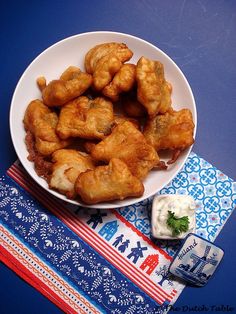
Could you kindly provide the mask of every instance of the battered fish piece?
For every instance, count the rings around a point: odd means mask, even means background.
[[[136,96],[137,95],[132,92],[131,95],[126,95],[122,98],[121,103],[122,103],[122,107],[126,114],[130,117],[136,118],[140,118],[145,117],[147,113],[143,105],[137,100]]]
[[[60,79],[61,80],[66,81],[74,79],[78,77],[78,73],[79,75],[81,72],[81,71],[78,67],[72,66],[70,66],[61,74]],[[46,80],[44,76],[40,76],[42,77],[37,78],[37,84],[41,92],[44,90],[47,84],[46,85]]]
[[[48,106],[62,106],[69,101],[81,95],[91,86],[92,82],[92,76],[87,73],[81,72],[79,68],[74,67],[70,67],[65,71],[63,72],[59,80],[53,80],[46,86],[46,79],[43,77],[38,78],[37,83],[39,87],[42,92],[42,96],[44,104]]]
[[[92,170],[95,168],[95,164],[90,156],[84,153],[71,149],[60,149],[53,153],[52,158],[53,165],[52,168],[52,173],[50,177],[49,183],[49,187],[57,190],[61,193],[65,195],[69,198],[74,198],[76,195],[74,187],[76,180],[81,173],[89,169]]]
[[[165,113],[170,109],[171,105],[171,85],[165,80],[164,75],[164,69],[163,65],[159,62],[150,60],[142,56],[137,63],[136,72],[137,86],[138,84],[137,95],[138,100],[147,110],[148,114],[151,118],[155,117],[159,113]]]
[[[92,150],[97,144],[97,142],[91,141],[86,141],[84,144],[84,148],[86,152],[90,154]]]
[[[93,48],[88,51],[85,57],[85,68],[88,73],[92,74],[95,70],[97,65],[101,59],[105,56],[109,55],[113,55],[115,56],[123,63],[127,61],[133,56],[133,52],[128,48],[126,44],[122,43],[112,42],[108,43],[105,43],[94,46]]]
[[[133,118],[128,117],[121,115],[116,115],[115,114],[114,119],[112,126],[114,127],[118,125],[118,124],[122,124],[123,122],[128,121],[132,123],[133,123],[134,126],[138,129],[142,128],[141,127],[139,121]]]
[[[144,135],[148,143],[154,147],[158,151],[168,149],[173,150],[174,154],[173,158],[169,164],[174,162],[178,158],[179,152],[190,146],[194,143],[193,135],[194,125],[191,111],[187,109],[183,109],[179,111],[172,111],[168,112],[163,115],[158,115],[154,118],[148,121],[145,127],[144,131]]]
[[[55,130],[58,122],[58,117],[56,113],[52,111],[39,100],[34,100],[30,102],[27,108],[24,116],[24,120],[23,120],[26,131],[30,131],[33,135],[35,139],[35,147],[38,153],[44,156],[49,156],[55,151],[59,149],[63,148],[69,145],[72,142],[68,140],[61,140],[57,135]]]
[[[85,96],[81,96],[63,106],[60,113],[59,117],[59,121],[57,127],[57,133],[62,139],[66,139],[70,137],[78,137],[88,139],[102,139],[111,132],[111,126],[114,118],[113,113],[113,106],[111,102],[101,97],[98,97],[92,100]]]
[[[46,180],[48,180],[49,177],[51,173],[52,164],[49,158],[41,155],[42,154],[39,154],[35,147],[35,139],[33,134],[28,130],[25,137],[25,143],[29,154],[27,157],[28,160],[34,163],[34,168],[36,172],[38,175]]]
[[[102,90],[102,93],[113,101],[118,101],[119,97],[119,94],[123,92],[127,92],[132,89],[135,83],[136,79],[136,66],[133,64],[128,64],[128,63],[123,65],[120,69],[115,75],[111,82]]]
[[[77,193],[85,203],[90,204],[94,204],[105,201],[122,200],[128,197],[138,197],[142,196],[144,191],[144,187],[141,181],[134,176],[132,174],[126,164],[121,160],[116,158],[112,158],[109,163],[109,165],[97,167],[95,170],[89,170],[79,175],[79,176],[76,182],[75,187]]]
[[[123,43],[110,42],[112,43],[106,43],[97,45],[88,51],[85,57],[85,68],[88,74],[93,74],[93,78],[94,82],[93,81],[94,88],[98,91],[102,90],[104,87],[110,83],[113,77],[120,69],[123,63],[131,59],[133,55],[132,51]]]
[[[96,91],[102,91],[102,90],[106,85],[110,83],[114,75],[119,71],[122,66],[121,62],[116,56],[112,56],[108,55],[108,56],[103,57],[97,65],[97,66],[93,74],[93,85]]]
[[[128,121],[126,121],[120,124],[119,124],[113,129],[111,134],[102,141],[97,144],[91,151],[91,156],[96,160],[100,160],[105,162],[109,162],[113,158],[118,158],[125,162],[129,168],[133,175],[140,179],[144,179],[150,170],[155,166],[159,164],[159,158],[153,146],[147,144],[146,140],[142,133],[134,126],[134,124]]]
[[[70,66],[61,74],[60,79],[60,80],[67,81],[74,79],[76,79],[79,75],[81,72],[80,68],[79,68],[75,66]]]

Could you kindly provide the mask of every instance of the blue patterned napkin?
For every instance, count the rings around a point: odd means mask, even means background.
[[[196,200],[196,233],[200,236],[210,241],[214,241],[229,217],[236,205],[236,183],[234,181],[208,162],[196,154],[192,152],[189,157],[183,168],[175,178],[164,188],[157,194],[175,194],[190,195]],[[149,237],[151,233],[151,226],[150,222],[151,214],[152,197],[133,206],[126,207],[118,209],[119,213],[123,216],[138,229],[143,233]],[[172,256],[174,255],[179,246],[179,241],[158,241],[162,248]]]
[[[22,276],[29,278],[29,282],[34,282],[37,289],[44,294],[67,313],[149,313],[165,313],[169,304],[173,304],[185,286],[170,276],[168,272],[168,268],[174,254],[178,248],[180,242],[166,241],[152,241],[150,233],[150,216],[152,197],[134,205],[113,210],[90,209],[67,205],[53,197],[40,188],[25,172],[18,162],[10,168],[7,175],[3,175],[0,180],[0,237],[1,241],[0,252],[0,258]],[[159,194],[191,194],[197,202],[196,218],[197,224],[197,234],[211,241],[215,239],[235,207],[236,199],[236,183],[203,159],[192,152],[181,172],[165,188],[161,190]]]

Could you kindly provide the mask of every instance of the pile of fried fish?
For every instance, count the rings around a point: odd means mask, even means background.
[[[52,80],[47,84],[45,77],[37,77],[37,84],[41,92],[42,98],[31,101],[26,110],[23,122],[26,132],[25,142],[29,153],[28,159],[34,162],[36,172],[47,180],[49,188],[56,190],[70,198],[81,200],[87,204],[95,204],[101,202],[116,200],[121,200],[128,197],[141,197],[144,192],[144,180],[150,171],[164,170],[176,161],[181,151],[192,145],[194,141],[193,137],[194,125],[191,111],[187,109],[177,111],[173,109],[171,100],[172,86],[165,78],[163,64],[158,61],[154,61],[142,56],[136,64],[128,63],[134,53],[123,43],[111,42],[97,45],[88,51],[84,60],[85,72],[75,66],[71,66],[62,73],[59,79]],[[167,163],[160,160],[159,153],[163,150],[168,150],[172,152],[172,156]]]

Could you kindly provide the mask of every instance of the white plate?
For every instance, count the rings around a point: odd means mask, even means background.
[[[33,163],[27,160],[28,153],[24,142],[25,132],[23,125],[23,119],[26,108],[30,101],[37,98],[41,98],[40,92],[36,84],[37,77],[44,75],[48,81],[59,77],[62,72],[70,65],[78,66],[83,69],[84,57],[87,51],[97,44],[112,41],[125,43],[134,53],[133,58],[129,61],[136,63],[141,56],[144,56],[154,60],[158,60],[164,64],[165,75],[167,80],[171,83],[173,88],[172,99],[173,107],[178,110],[184,108],[190,109],[193,115],[193,119],[195,124],[194,136],[196,132],[197,116],[195,102],[191,89],[184,75],[172,59],[159,49],[153,45],[141,39],[127,34],[112,32],[101,31],[80,34],[65,39],[53,45],[40,54],[27,68],[20,79],[16,87],[12,100],[10,112],[10,127],[12,139],[16,152],[23,166],[35,181],[48,192],[67,202],[79,205],[85,205],[73,200],[69,200],[64,196],[48,188],[46,181],[38,176],[34,169]],[[182,153],[177,162],[169,167],[167,171],[151,171],[148,176],[144,181],[145,191],[142,197],[138,198],[128,198],[122,201],[107,202],[85,207],[106,208],[113,208],[130,205],[145,199],[153,195],[161,189],[171,181],[181,169],[191,150],[191,147]]]

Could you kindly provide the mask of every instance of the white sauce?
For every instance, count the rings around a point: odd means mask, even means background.
[[[176,238],[180,239],[185,237],[189,233],[195,231],[195,207],[196,207],[194,199],[188,195],[159,195],[154,198],[152,208],[152,233],[153,237],[165,239],[172,239]],[[168,215],[168,211],[174,212],[175,216],[178,218],[185,216],[188,216],[189,220],[189,228],[187,232],[183,232],[177,236],[172,236],[172,230],[167,224]]]

